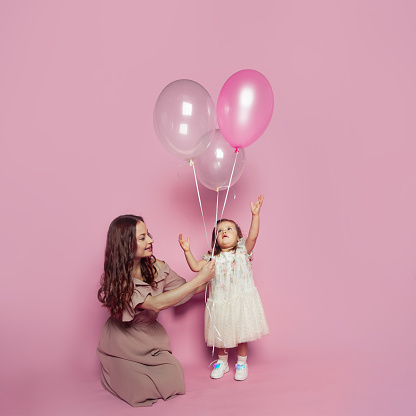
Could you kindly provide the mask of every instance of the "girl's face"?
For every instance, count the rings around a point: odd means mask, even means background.
[[[238,240],[238,236],[237,231],[235,224],[229,221],[225,221],[218,224],[217,229],[217,242],[222,251],[228,251],[232,249],[236,246]]]
[[[143,222],[137,222],[136,227],[136,237],[137,247],[135,255],[135,258],[139,258],[150,257],[153,253],[152,246],[153,240],[149,234],[147,228]]]

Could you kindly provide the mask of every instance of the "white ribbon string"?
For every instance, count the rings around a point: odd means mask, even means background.
[[[210,247],[206,225],[205,219],[204,216],[202,204],[199,189],[197,179],[194,163],[191,159],[190,164],[192,166],[194,175],[195,181],[198,197],[202,217],[206,236],[207,246]]]
[[[205,291],[205,301],[207,310],[212,323],[213,336],[214,340],[217,339],[224,345],[224,348],[226,348],[226,345],[222,338],[220,333],[217,328],[215,324],[214,317],[214,307],[212,310],[212,314],[209,305],[207,304],[206,293]],[[215,230],[215,235],[212,248],[211,255],[211,259],[213,259],[216,242],[217,236],[218,234],[216,224],[217,226],[218,216],[219,194],[219,190],[217,189],[216,209]],[[212,355],[214,355],[215,347],[215,343],[213,340]],[[210,280],[209,284],[211,289],[209,290],[212,290],[212,284]],[[215,334],[216,331],[218,335]]]
[[[213,326],[214,335],[216,339],[223,343],[225,348],[225,344],[221,337],[221,335],[216,326],[214,322],[214,311],[212,308],[212,313],[207,301],[207,296],[208,284],[205,289],[205,302],[208,313]],[[190,165],[193,169],[195,181],[201,212],[202,217],[205,231],[206,239],[208,247],[210,247],[206,225],[203,210],[202,203],[199,190],[196,173],[194,163],[191,159],[190,161]],[[215,224],[216,224],[218,216],[218,204],[219,192],[217,189],[216,215],[216,219]],[[214,249],[215,247],[216,237],[215,235],[214,246],[211,253],[211,259],[213,256]],[[215,345],[213,345],[212,354],[214,356]],[[216,336],[215,332],[218,334]],[[208,283],[211,285],[211,282]]]
[[[239,151],[237,147],[235,154],[235,158],[231,174],[229,182],[227,189],[226,196],[225,198],[223,207],[221,215],[221,220],[223,217],[223,215],[225,207],[227,200],[228,195],[231,184],[232,179],[236,163]]]
[[[205,301],[209,316],[212,322],[213,327],[213,331],[216,331],[218,335],[213,334],[219,341],[223,343],[224,348],[226,348],[226,345],[222,338],[220,333],[217,328],[214,322],[214,310],[212,310],[212,315],[209,307],[207,303],[206,294],[205,290]],[[211,259],[213,259],[215,246],[218,234],[217,228],[218,214],[219,188],[217,190],[216,212],[215,227],[215,236],[211,253]],[[221,215],[221,219],[222,219],[230,188],[238,154],[238,149],[236,149],[236,154],[231,174],[227,189],[226,196],[224,202]],[[214,355],[215,346],[213,341],[212,355]],[[211,285],[211,281],[209,284]]]
[[[209,317],[212,323],[212,329],[214,337],[212,349],[212,356],[214,355],[215,347],[215,338],[219,340],[223,345],[226,349],[226,345],[222,338],[220,333],[217,328],[214,322],[214,306],[212,309],[212,314],[209,306],[207,303],[207,287],[206,285],[205,296],[205,300],[206,308],[208,311]],[[216,331],[218,335],[215,334]],[[211,284],[211,283],[212,282],[208,283]]]
[[[211,254],[211,258],[213,258],[214,254],[214,251],[218,234],[217,230],[218,212],[219,191],[218,189],[217,189],[216,210],[216,216],[214,225],[215,229],[215,237],[213,243]]]
[[[222,338],[220,333],[217,328],[214,321],[214,308],[212,308],[212,312],[207,302],[207,294],[208,284],[205,290],[205,302],[209,317],[212,323],[212,327],[214,338],[212,350],[212,355],[214,355],[215,347],[215,338],[219,340],[223,345],[226,349],[226,345]],[[200,207],[203,220],[206,238],[209,247],[208,233],[207,232],[205,220],[197,181],[196,173],[193,161],[191,159],[190,164],[193,168],[194,176]],[[219,188],[215,191],[217,192],[216,207],[215,230],[215,237],[213,243],[211,254],[211,259],[213,258],[214,254],[215,247],[218,234],[217,229],[218,214],[219,196]],[[229,192],[231,185],[232,180],[238,155],[238,149],[236,149],[236,154],[230,178],[227,188],[227,190],[223,206],[221,215],[221,219],[222,219]],[[210,281],[209,283],[210,287],[212,287]]]

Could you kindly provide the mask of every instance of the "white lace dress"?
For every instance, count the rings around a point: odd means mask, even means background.
[[[205,311],[205,340],[208,346],[214,346],[218,348],[234,348],[240,343],[253,341],[269,333],[269,330],[259,294],[254,284],[252,269],[250,260],[251,256],[247,252],[245,246],[245,239],[240,239],[237,246],[236,252],[221,252],[216,258],[216,276],[210,281],[209,294]],[[207,253],[203,257],[207,262],[211,256]]]

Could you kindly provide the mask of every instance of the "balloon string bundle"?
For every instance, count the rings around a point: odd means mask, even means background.
[[[222,338],[220,333],[214,322],[214,308],[212,308],[212,312],[207,302],[207,294],[208,284],[205,289],[205,300],[206,310],[208,311],[209,317],[212,323],[212,330],[216,339],[218,339],[223,344],[223,348],[226,349],[226,345],[223,339]],[[213,344],[212,349],[212,356],[214,355],[215,347]],[[211,283],[212,282],[208,283],[211,284]]]
[[[233,176],[236,163],[238,154],[238,149],[236,149],[234,162],[230,177],[224,202],[222,210],[220,219],[222,219],[226,204],[228,196],[229,191],[230,189]],[[216,226],[218,221],[218,207],[219,193],[219,189],[217,189],[216,211],[215,226],[215,237],[213,243],[211,254],[211,258],[213,257],[214,253],[215,245],[217,238],[218,234]]]
[[[194,175],[195,181],[200,207],[202,217],[204,226],[206,239],[208,247],[210,245],[209,242],[208,236],[205,219],[204,216],[202,204],[199,189],[196,174],[194,163],[191,159],[190,164],[192,166]]]
[[[214,336],[221,342],[222,342],[225,349],[226,347],[225,343],[223,340],[219,331],[214,322],[214,310],[211,310],[207,302],[207,296],[208,284],[205,289],[205,301],[206,309],[208,312],[209,318],[213,325]],[[197,181],[197,178],[195,170],[194,164],[191,160],[190,164],[193,168],[194,175],[197,192],[203,221],[204,225],[207,243],[208,247],[210,246],[209,244],[208,237],[205,220],[202,205],[199,189]],[[216,209],[216,217],[215,224],[217,223],[218,217],[218,210],[219,190],[217,190]],[[217,237],[217,231],[215,235],[214,245],[211,252],[211,259],[212,259],[215,246],[215,242]],[[212,351],[212,355],[214,355],[215,346],[213,344]],[[211,282],[208,283],[211,284]]]
[[[212,314],[209,306],[207,303],[207,294],[208,284],[205,289],[205,301],[207,312],[208,310],[209,317],[212,323],[215,338],[216,338],[223,343],[225,349],[226,345],[222,339],[221,335],[217,328],[215,324],[214,317],[214,311],[212,308]],[[215,237],[213,240],[213,244],[211,252],[211,260],[213,259],[216,240],[218,234],[216,225],[218,220],[218,208],[219,194],[219,190],[217,190],[216,207],[215,229]],[[215,347],[214,343],[213,342],[212,351],[212,356],[214,355]],[[211,280],[209,283],[210,287],[211,285]],[[218,335],[215,334],[216,331]]]
[[[212,323],[215,338],[219,340],[223,345],[224,350],[227,348],[225,343],[221,336],[219,331],[215,324],[214,317],[214,308],[211,312],[209,305],[207,303],[207,294],[208,284],[205,289],[205,301],[207,312],[208,310],[209,317]],[[217,188],[216,208],[215,229],[215,237],[213,240],[213,244],[211,252],[211,260],[214,255],[215,246],[218,234],[217,227],[216,227],[218,220],[219,191]],[[234,164],[231,173],[229,183],[228,183],[226,195],[223,206],[220,219],[222,219],[225,207],[233,176],[238,154],[238,149],[236,149],[235,156]],[[212,350],[212,356],[214,355],[215,345],[213,345]],[[208,283],[211,285],[211,282]],[[196,181],[196,174],[195,179]],[[199,197],[199,190],[198,195]],[[202,211],[202,204],[201,209]],[[204,225],[205,227],[205,220]]]
[[[235,152],[235,158],[231,174],[229,182],[227,189],[226,195],[221,215],[221,220],[223,217],[223,215],[227,199],[233,176],[236,164],[239,149],[237,148]]]
[[[195,163],[190,159],[189,163],[193,170],[196,188],[203,222],[206,239],[207,245],[209,248],[210,246],[207,229],[202,204],[198,183],[195,167]],[[231,185],[232,180],[234,173],[238,155],[239,150],[238,147],[235,151],[235,157],[230,177],[228,184],[225,198],[222,210],[220,219],[222,219],[228,197],[229,192]],[[220,188],[217,188],[216,192],[217,192],[216,214],[215,225],[216,226],[218,219],[218,206],[219,192]],[[218,237],[216,232],[215,237],[214,244],[212,248],[212,253],[214,252],[216,238]],[[178,171],[178,175],[180,179],[180,177]],[[234,200],[235,198],[235,192],[234,194]]]

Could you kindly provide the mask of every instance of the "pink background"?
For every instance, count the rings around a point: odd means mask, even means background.
[[[335,415],[414,415],[416,411],[416,333],[415,329],[416,243],[416,106],[415,3],[410,0],[223,1],[22,1],[4,0],[0,2],[0,30],[1,302],[1,415],[55,415],[212,414]],[[245,383],[232,382],[232,376],[219,381],[209,380],[210,351],[203,342],[203,298],[201,294],[183,307],[163,312],[160,317],[170,336],[173,352],[184,365],[188,393],[183,397],[142,410],[133,409],[101,389],[95,349],[107,313],[96,300],[107,228],[114,216],[127,213],[143,215],[155,240],[155,254],[188,279],[191,275],[176,239],[180,231],[191,238],[196,256],[207,248],[191,169],[169,154],[157,140],[152,123],[153,106],[161,90],[174,79],[187,78],[201,83],[215,100],[227,77],[246,67],[258,70],[268,78],[275,93],[275,111],[268,129],[247,151],[247,166],[224,212],[248,231],[251,201],[264,192],[261,229],[253,263],[255,278],[271,328],[271,334],[250,346],[250,377]],[[215,193],[203,188],[202,196],[208,223],[214,222]]]

